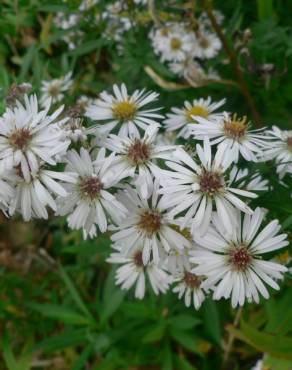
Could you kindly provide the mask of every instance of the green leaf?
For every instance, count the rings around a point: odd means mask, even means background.
[[[221,341],[221,331],[219,315],[217,307],[213,300],[212,301],[209,297],[205,302],[202,308],[204,321],[203,323],[206,334],[215,342],[219,345],[220,345]]]
[[[86,316],[83,316],[75,311],[66,307],[56,305],[52,304],[44,304],[30,303],[28,306],[34,310],[38,311],[39,312],[43,315],[50,318],[63,322],[67,324],[78,325],[90,325],[94,322]]]
[[[89,357],[92,353],[93,349],[93,347],[94,346],[90,345],[83,350],[81,354],[78,358],[73,365],[72,370],[82,370],[86,368],[86,365]]]
[[[68,347],[73,347],[79,345],[86,345],[88,342],[88,332],[84,329],[69,329],[58,335],[50,337],[37,344],[36,349],[42,349],[43,351],[52,352],[57,350],[61,350]]]
[[[95,321],[93,317],[83,301],[75,286],[62,266],[61,264],[59,268],[60,274],[73,300],[76,304],[79,309],[92,321]]]
[[[273,4],[273,0],[257,0],[257,9],[259,21],[267,18],[272,18],[274,14]]]
[[[68,54],[72,56],[81,56],[85,54],[87,54],[95,50],[98,51],[102,46],[104,42],[102,38],[95,40],[91,40],[83,43],[79,46],[77,47],[69,53]]]
[[[165,322],[160,322],[162,323],[155,324],[155,326],[151,327],[149,331],[147,333],[142,339],[142,342],[147,343],[155,342],[161,340],[163,337],[165,332],[166,326]]]
[[[173,339],[174,339],[179,343],[185,348],[191,352],[201,355],[201,351],[198,348],[195,338],[189,333],[185,331],[180,330],[171,328],[170,332]]]
[[[177,355],[175,357],[175,364],[177,369],[184,370],[196,370],[196,367],[195,367],[185,358],[181,356]]]
[[[17,370],[18,367],[17,364],[16,358],[15,358],[11,347],[9,334],[8,333],[7,331],[4,332],[2,343],[3,357],[8,370]]]
[[[193,328],[196,326],[197,326],[202,322],[201,319],[198,318],[193,315],[193,316],[185,314],[181,314],[169,318],[168,321],[169,324],[175,328],[185,330]]]
[[[247,343],[258,350],[262,352],[268,353],[274,357],[278,358],[287,359],[292,359],[292,350],[291,352],[292,344],[292,338],[285,336],[271,334],[266,332],[262,332],[254,328],[248,324],[242,321],[241,324],[240,329],[236,329],[229,325],[228,330],[237,338]]]

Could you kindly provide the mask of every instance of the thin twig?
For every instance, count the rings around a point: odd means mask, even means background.
[[[256,126],[261,126],[261,121],[260,116],[257,110],[253,99],[250,93],[242,71],[240,68],[236,54],[234,49],[228,44],[227,40],[213,13],[211,4],[210,0],[202,0],[203,7],[212,25],[222,44],[224,49],[230,60],[232,66],[237,77],[239,85],[248,105],[249,105],[253,118],[254,122]]]
[[[233,333],[229,332],[229,334],[226,346],[224,351],[223,362],[223,368],[227,363],[229,359],[230,354],[232,351],[234,341],[235,337]],[[233,323],[233,327],[237,327],[239,323],[242,313],[242,307],[240,307],[237,312],[234,319]]]

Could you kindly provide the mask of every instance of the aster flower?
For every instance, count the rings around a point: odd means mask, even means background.
[[[104,121],[108,122],[101,125],[97,125],[91,128],[90,132],[93,133],[96,131],[100,133],[109,133],[117,127],[118,129],[118,135],[123,137],[130,136],[139,137],[139,128],[145,131],[148,126],[152,124],[158,124],[156,120],[164,117],[154,112],[161,108],[155,108],[143,110],[143,107],[153,101],[157,100],[158,94],[153,92],[145,93],[145,90],[135,90],[133,94],[129,95],[125,84],[123,84],[119,87],[116,85],[113,86],[114,95],[111,95],[104,91],[100,94],[100,98],[96,100],[96,102],[88,107],[85,115],[93,120]]]
[[[200,30],[196,36],[196,43],[193,49],[192,50],[192,56],[201,59],[210,59],[216,56],[221,48],[222,47],[220,39],[213,33],[210,32],[205,30]]]
[[[100,149],[96,160],[93,162],[87,150],[82,147],[79,154],[74,150],[67,152],[67,165],[65,173],[75,174],[76,179],[74,183],[65,185],[68,195],[59,199],[58,213],[61,215],[69,215],[67,219],[69,227],[73,229],[84,229],[86,236],[92,236],[96,235],[96,225],[98,225],[100,232],[106,232],[108,223],[107,218],[108,214],[112,220],[116,223],[120,222],[127,212],[126,208],[108,191],[113,187],[117,185],[118,180],[110,167],[115,156],[112,155],[106,158],[104,149]]]
[[[34,173],[29,180],[30,181],[25,180],[21,174],[17,175],[17,170],[15,176],[15,195],[9,204],[9,214],[13,215],[16,213],[20,213],[25,221],[29,221],[33,218],[44,219],[48,219],[48,213],[47,208],[49,208],[55,212],[57,211],[57,206],[55,198],[58,196],[66,196],[67,193],[63,185],[64,182],[69,183],[74,183],[76,180],[74,173],[63,173],[49,170],[40,165],[38,172]]]
[[[39,111],[37,98],[34,94],[29,97],[25,94],[23,106],[19,101],[14,109],[7,108],[4,114],[0,119],[0,171],[11,169],[20,165],[21,172],[26,181],[30,180],[31,173],[37,172],[39,167],[39,161],[43,161],[51,165],[56,165],[56,156],[64,153],[71,142],[64,139],[61,125],[66,122],[67,118],[57,121],[57,117],[62,113],[63,106],[56,110],[52,115],[47,115],[50,108],[50,100],[47,100],[44,110]]]
[[[183,25],[179,24],[173,24],[157,30],[151,33],[150,36],[155,53],[160,55],[161,62],[167,61],[171,61],[176,62],[184,60],[188,54],[192,51],[195,45],[195,34],[187,30]]]
[[[50,98],[51,98],[52,104],[62,101],[64,97],[64,93],[70,89],[73,83],[72,74],[72,72],[68,72],[65,76],[55,79],[53,79],[49,81],[42,81],[42,85],[41,90],[42,94],[40,102],[42,106],[46,106],[46,101]]]
[[[179,299],[184,298],[184,302],[186,307],[190,307],[192,303],[197,311],[205,299],[205,293],[201,286],[202,284],[203,278],[189,271],[186,270],[180,274],[175,278],[174,278],[173,282],[178,284],[173,288],[173,292],[178,294]]]
[[[269,298],[269,293],[264,283],[277,290],[279,286],[276,280],[282,279],[283,273],[287,271],[286,267],[274,262],[263,260],[263,254],[277,250],[288,245],[287,234],[281,234],[277,235],[281,228],[279,224],[278,220],[273,220],[264,228],[260,231],[264,213],[260,208],[257,208],[252,215],[246,214],[241,222],[241,216],[239,213],[235,216],[239,219],[238,225],[230,232],[227,231],[219,215],[214,215],[213,220],[213,224],[209,229],[205,236],[196,238],[197,243],[203,247],[202,250],[192,251],[190,261],[198,265],[191,272],[206,276],[206,280],[202,283],[202,287],[207,288],[212,288],[214,291],[213,298],[217,300],[223,297],[226,299],[230,297],[233,308],[238,305],[242,306],[246,300],[258,303],[260,294],[265,298]]]
[[[158,195],[158,182],[156,181],[153,186],[153,192],[152,196],[149,200],[145,200],[139,193],[128,185],[123,192],[119,193],[118,199],[127,207],[129,216],[117,226],[114,230],[115,231],[111,237],[112,241],[117,243],[123,248],[123,252],[127,253],[133,249],[138,244],[142,246],[142,258],[145,265],[149,263],[150,260],[157,264],[162,260],[165,254],[170,252],[170,250],[182,249],[189,246],[190,242],[180,233],[175,230],[173,223],[168,214],[160,205],[160,199]]]
[[[15,196],[15,192],[14,185],[15,178],[11,172],[5,173],[0,173],[0,210],[6,214],[7,209],[9,204],[11,200]]]
[[[154,174],[160,175],[160,168],[153,161],[158,158],[171,159],[171,151],[173,151],[175,147],[174,145],[156,145],[155,142],[158,129],[158,125],[150,125],[145,132],[143,138],[136,138],[120,137],[116,135],[110,135],[104,144],[105,147],[116,153],[115,161],[112,168],[114,172],[120,175],[120,178],[130,177],[134,177],[134,181],[143,198],[147,198],[152,192]]]
[[[265,160],[270,160],[274,159],[276,163],[277,172],[279,175],[280,179],[282,179],[286,173],[292,173],[292,130],[282,130],[274,125],[272,128],[273,129],[266,132],[267,138],[269,138],[264,149],[262,158]]]
[[[122,252],[122,248],[114,244],[113,247],[117,252],[112,253],[107,260],[108,263],[119,264],[123,265],[116,270],[116,284],[121,286],[122,289],[129,290],[132,286],[136,284],[135,291],[135,297],[139,299],[143,298],[145,294],[146,277],[147,277],[154,292],[157,296],[161,292],[166,293],[171,282],[171,277],[161,268],[156,265],[152,262],[148,262],[145,266],[142,259],[142,248],[135,248],[129,256],[125,256]]]
[[[245,188],[246,190],[255,191],[268,191],[269,189],[268,183],[269,184],[268,180],[262,178],[262,177],[258,172],[252,173],[250,173],[249,169],[245,168],[244,169],[240,169],[235,165],[234,165],[231,170],[229,174],[230,182],[232,183],[236,182],[239,188]]]
[[[224,150],[226,157],[232,157],[234,162],[237,163],[241,154],[245,160],[250,161],[257,162],[259,157],[262,153],[263,146],[266,145],[266,141],[263,135],[264,129],[249,130],[250,125],[247,121],[246,117],[238,118],[236,114],[232,115],[224,111],[223,116],[220,120],[213,120],[202,117],[197,117],[198,125],[193,125],[188,127],[190,134],[200,140],[204,140],[207,136],[210,140],[211,145],[218,144],[218,149]]]
[[[186,211],[182,219],[181,227],[191,226],[192,235],[196,232],[204,235],[210,223],[212,210],[215,206],[222,221],[228,231],[234,229],[234,214],[236,208],[246,213],[252,213],[252,211],[238,196],[251,198],[255,198],[256,194],[246,190],[230,187],[230,181],[227,176],[226,171],[230,165],[231,158],[228,162],[223,157],[222,151],[217,151],[212,162],[210,142],[205,139],[203,148],[199,145],[196,146],[198,157],[201,163],[197,163],[181,148],[177,149],[173,154],[173,158],[179,163],[166,161],[166,165],[173,171],[168,171],[164,170],[165,177],[161,177],[161,182],[162,188],[160,192],[163,196],[160,205],[170,209],[169,216],[174,217]]]
[[[222,118],[222,113],[214,112],[219,108],[225,103],[225,98],[217,102],[212,102],[210,96],[206,99],[200,98],[201,99],[196,99],[191,102],[187,101],[184,102],[184,108],[171,108],[172,113],[167,114],[167,119],[163,120],[167,131],[172,131],[180,129],[179,136],[188,137],[191,131],[192,127],[198,123],[197,117],[202,117],[211,121],[215,122],[221,118]]]

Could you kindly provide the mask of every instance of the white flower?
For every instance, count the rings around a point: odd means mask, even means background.
[[[282,274],[287,271],[287,268],[277,263],[263,260],[262,254],[268,253],[284,247],[289,244],[286,234],[277,235],[281,227],[280,226],[278,220],[271,221],[264,229],[259,232],[262,223],[264,212],[258,207],[252,215],[245,215],[242,221],[239,211],[236,217],[239,219],[238,226],[233,228],[231,232],[227,231],[218,214],[214,215],[213,224],[209,229],[205,236],[196,238],[196,242],[203,247],[202,250],[195,250],[190,252],[191,256],[190,261],[198,265],[191,272],[208,277],[201,285],[205,288],[212,288],[214,291],[213,298],[217,300],[223,297],[226,299],[231,297],[231,302],[233,307],[244,304],[245,300],[259,302],[259,293],[265,298],[269,298],[269,293],[264,284],[265,283],[278,291],[279,287],[275,280],[282,278]]]
[[[192,50],[192,56],[201,59],[209,59],[215,57],[218,53],[221,48],[221,42],[217,36],[213,33],[207,31],[199,30],[201,31],[197,34],[196,43],[193,49]]]
[[[30,175],[37,172],[39,168],[39,161],[41,160],[51,165],[56,165],[56,155],[63,155],[71,141],[64,140],[64,134],[60,126],[68,119],[56,120],[64,108],[62,106],[51,115],[47,115],[50,108],[50,100],[47,100],[45,108],[38,112],[38,104],[37,97],[33,95],[29,97],[25,95],[24,100],[25,106],[18,101],[13,109],[7,108],[4,114],[0,119],[0,171],[10,169],[19,165],[21,170],[22,175],[26,181],[30,181]]]
[[[11,172],[10,171],[5,173],[0,173],[0,210],[6,214],[6,212],[10,203],[11,199],[15,198],[15,193],[14,184],[15,178]]]
[[[249,124],[246,119],[246,117],[240,118],[234,115],[224,112],[223,117],[219,120],[214,120],[202,117],[197,117],[198,124],[189,126],[189,133],[197,139],[202,140],[209,137],[211,145],[218,144],[218,149],[224,150],[226,157],[232,157],[234,162],[237,163],[239,159],[239,155],[241,154],[245,160],[250,161],[257,162],[259,157],[262,153],[263,146],[266,145],[266,141],[263,135],[263,129],[249,130]]]
[[[191,303],[193,303],[194,307],[198,310],[203,302],[205,298],[205,293],[201,287],[203,278],[186,270],[178,275],[173,281],[178,283],[173,290],[174,293],[178,293],[179,299],[181,299],[184,295],[184,300],[186,307],[190,307]]]
[[[153,194],[151,199],[147,200],[143,199],[139,193],[130,187],[126,187],[124,191],[120,193],[118,199],[128,208],[128,217],[115,228],[116,232],[112,235],[111,239],[122,247],[125,254],[132,250],[137,244],[141,245],[143,262],[146,266],[150,260],[157,264],[164,259],[164,255],[172,250],[182,249],[189,246],[190,242],[180,233],[175,230],[172,221],[165,210],[160,205],[160,201],[158,193],[158,184],[156,181],[153,186]]]
[[[234,228],[234,219],[235,209],[237,208],[246,213],[252,213],[252,211],[238,196],[253,198],[257,197],[254,193],[241,189],[230,187],[230,182],[226,175],[226,171],[230,164],[231,158],[228,163],[223,157],[222,151],[217,151],[213,161],[212,160],[210,144],[208,140],[204,140],[204,149],[199,144],[195,147],[201,164],[197,164],[182,148],[177,149],[172,155],[179,163],[167,161],[166,164],[172,171],[162,171],[166,176],[161,178],[161,182],[162,188],[160,192],[163,196],[161,202],[162,207],[171,208],[169,215],[173,217],[182,213],[186,212],[182,219],[181,227],[190,226],[192,234],[199,233],[204,235],[209,225],[213,207],[215,206],[228,232]]]
[[[282,179],[286,173],[292,173],[292,130],[283,130],[273,125],[272,130],[267,130],[267,137],[271,140],[268,142],[266,142],[266,147],[264,148],[263,157],[264,160],[270,160],[275,159],[277,168],[277,172],[280,178]]]
[[[171,157],[170,153],[177,147],[173,145],[163,146],[154,144],[158,130],[157,125],[150,125],[145,132],[143,138],[136,138],[120,137],[116,135],[110,135],[104,144],[105,147],[116,153],[115,161],[114,161],[112,169],[121,178],[130,177],[134,177],[134,182],[139,190],[143,198],[148,198],[152,191],[153,179],[155,173],[159,176],[160,168],[153,161],[158,158],[170,159]]]
[[[212,26],[209,18],[206,12],[202,12],[198,20],[199,23],[201,27],[212,28]],[[212,10],[212,12],[215,18],[217,23],[220,25],[223,23],[225,17],[224,16],[221,12],[220,10],[214,9],[216,10]]]
[[[87,150],[81,147],[80,155],[74,150],[67,152],[67,159],[68,165],[65,173],[75,174],[77,180],[72,184],[65,184],[68,195],[59,199],[58,213],[61,215],[69,215],[67,219],[69,227],[73,229],[84,229],[85,235],[94,236],[96,233],[96,226],[97,224],[101,232],[106,232],[108,223],[107,214],[116,223],[120,222],[127,212],[126,208],[109,192],[110,188],[116,186],[118,181],[115,175],[111,170],[111,166],[114,156],[112,155],[105,159],[105,150],[101,149],[98,154],[96,161],[93,162]]]
[[[192,32],[187,30],[183,25],[179,24],[173,24],[154,31],[150,32],[150,38],[152,39],[152,43],[154,50],[155,54],[160,54],[160,58],[162,62],[167,61],[171,61],[176,62],[184,60],[188,54],[192,51],[196,44],[195,41],[195,34]]]
[[[65,173],[48,170],[41,167],[38,172],[33,174],[28,182],[21,176],[16,176],[15,184],[16,190],[15,196],[14,196],[9,205],[9,214],[13,215],[18,212],[22,214],[24,221],[28,221],[34,218],[38,218],[47,219],[48,217],[47,207],[51,208],[52,210],[56,212],[57,206],[55,199],[58,196],[66,196],[67,194],[63,184],[59,182],[67,182],[71,183],[76,181],[74,173]]]
[[[145,265],[142,260],[142,248],[135,248],[129,256],[125,256],[122,252],[122,248],[114,244],[113,247],[117,251],[111,254],[107,261],[107,262],[121,264],[123,265],[116,270],[116,284],[121,286],[122,289],[128,290],[136,283],[135,292],[135,297],[139,299],[143,298],[145,294],[145,275],[147,276],[154,292],[157,296],[161,292],[166,293],[171,282],[171,277],[161,268],[151,262]]]
[[[86,111],[86,116],[94,120],[102,121],[106,121],[108,122],[91,128],[91,133],[97,132],[100,133],[109,133],[117,127],[119,128],[118,133],[119,136],[139,136],[139,128],[145,131],[147,127],[152,124],[157,124],[156,119],[163,118],[163,116],[153,112],[155,112],[161,108],[148,109],[143,110],[144,106],[152,102],[157,100],[158,94],[154,92],[145,93],[145,90],[135,90],[132,96],[128,94],[125,84],[122,84],[120,88],[116,85],[113,86],[114,95],[111,95],[104,91],[100,94],[100,98],[95,101],[95,103],[89,106]]]
[[[64,135],[71,141],[76,142],[81,141],[85,141],[87,138],[87,129],[83,124],[83,119],[81,118],[77,118],[71,117],[68,121],[63,127],[64,131]]]
[[[188,55],[185,59],[181,61],[173,62],[169,63],[169,69],[174,73],[181,77],[183,77],[187,80],[200,81],[206,79],[206,75],[203,69],[200,64],[196,61],[194,61],[192,57]]]
[[[214,112],[225,103],[225,98],[217,102],[212,102],[210,96],[206,99],[200,98],[201,99],[196,99],[191,102],[187,101],[184,102],[184,108],[171,108],[172,113],[167,114],[167,119],[163,120],[167,131],[172,131],[180,129],[179,136],[188,137],[191,131],[191,129],[195,124],[196,126],[198,121],[197,118],[202,117],[211,121],[215,122],[221,118],[223,114]]]
[[[64,93],[69,90],[73,83],[72,75],[71,71],[64,76],[57,79],[55,79],[48,81],[42,81],[42,85],[41,90],[42,94],[40,102],[42,106],[46,106],[46,102],[50,97],[52,101],[52,104],[62,101],[64,97]]]
[[[247,168],[241,169],[240,169],[235,165],[234,165],[231,170],[229,176],[231,183],[237,182],[236,183],[239,188],[243,188],[243,186],[246,190],[255,191],[265,191],[269,190],[269,188],[268,184],[269,184],[268,180],[262,178],[262,176],[257,172],[251,174],[249,170]]]

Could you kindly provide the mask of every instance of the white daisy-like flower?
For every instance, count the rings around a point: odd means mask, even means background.
[[[58,196],[66,196],[67,193],[62,182],[73,183],[76,181],[76,177],[74,173],[65,173],[48,170],[41,166],[36,174],[35,172],[28,182],[20,175],[15,175],[15,195],[9,204],[9,213],[11,216],[20,212],[25,222],[34,218],[43,219],[48,219],[48,213],[47,208],[52,209],[55,213],[57,210],[57,206],[55,198]]]
[[[156,158],[165,159],[171,159],[171,152],[177,147],[173,145],[164,146],[155,144],[158,129],[158,125],[150,125],[145,132],[143,138],[136,138],[120,137],[116,135],[109,135],[108,139],[104,142],[104,147],[116,153],[115,161],[112,167],[113,171],[118,174],[121,178],[130,177],[134,178],[134,183],[139,190],[143,198],[147,198],[152,193],[153,187],[153,178],[155,174],[159,176],[160,169],[154,162]]]
[[[276,168],[280,178],[282,179],[286,173],[292,174],[292,130],[282,130],[274,125],[272,128],[273,129],[266,132],[267,136],[270,140],[267,142],[263,152],[263,160],[275,160],[276,164]]]
[[[199,63],[197,61],[193,60],[192,56],[188,55],[185,59],[181,61],[173,62],[169,63],[169,69],[174,73],[181,77],[185,78],[186,80],[199,81],[206,79],[206,75],[203,69]]]
[[[215,111],[219,108],[227,101],[223,99],[217,102],[212,102],[210,96],[206,99],[200,98],[201,99],[196,99],[191,102],[187,101],[184,102],[184,108],[171,108],[172,113],[167,114],[167,119],[163,120],[167,131],[172,131],[176,130],[181,129],[178,135],[187,138],[191,132],[191,128],[198,123],[197,117],[202,117],[208,120],[216,122],[222,118],[223,114]]]
[[[26,181],[30,180],[31,173],[36,173],[39,168],[39,161],[43,161],[51,165],[56,165],[56,156],[64,154],[70,144],[70,140],[64,140],[64,131],[60,128],[62,124],[66,122],[67,118],[57,121],[57,117],[61,114],[63,107],[59,107],[52,115],[47,115],[50,108],[50,98],[46,103],[44,110],[39,111],[37,98],[34,94],[29,97],[25,94],[23,106],[19,101],[13,109],[7,108],[4,114],[0,119],[0,171],[11,169],[20,165],[21,172]]]
[[[109,133],[118,127],[118,135],[125,137],[130,136],[139,137],[139,128],[145,131],[148,126],[154,124],[158,124],[156,120],[164,117],[154,112],[161,108],[143,109],[146,105],[157,100],[158,94],[154,92],[145,92],[145,90],[135,90],[133,94],[129,96],[125,83],[120,86],[114,85],[113,87],[114,95],[111,95],[104,91],[100,95],[99,99],[96,100],[95,103],[89,106],[86,111],[86,116],[94,120],[107,122],[96,126],[90,129],[91,134],[96,131],[99,133]]]
[[[111,237],[112,240],[117,243],[123,248],[123,252],[127,254],[138,244],[142,246],[142,258],[145,265],[151,260],[157,265],[160,261],[164,259],[165,253],[169,253],[170,251],[189,247],[190,243],[181,233],[177,232],[173,226],[173,222],[169,217],[167,212],[160,205],[160,198],[158,194],[158,181],[153,184],[153,192],[152,196],[149,200],[145,200],[138,192],[129,186],[126,187],[124,191],[120,193],[118,199],[128,208],[128,217],[120,223]]]
[[[255,191],[268,191],[269,189],[269,183],[267,179],[263,179],[261,175],[257,172],[251,174],[249,170],[246,168],[240,169],[235,165],[234,165],[231,170],[229,174],[229,176],[231,183],[232,183],[236,182],[239,188],[245,188],[246,190]]]
[[[172,280],[170,276],[161,268],[156,265],[152,262],[150,262],[145,265],[142,259],[142,248],[135,248],[129,256],[125,256],[122,252],[122,248],[116,245],[112,245],[116,252],[112,253],[107,260],[108,263],[119,264],[123,265],[116,270],[116,284],[121,286],[122,289],[129,290],[132,286],[136,284],[135,291],[135,297],[139,299],[143,298],[145,294],[146,275],[154,292],[157,296],[161,292],[166,293]]]
[[[42,85],[41,90],[42,94],[40,102],[42,106],[46,106],[46,101],[50,98],[51,98],[52,104],[62,101],[65,95],[64,93],[70,89],[73,84],[72,73],[73,72],[68,72],[65,76],[47,81],[42,81]]]
[[[155,53],[160,55],[161,62],[167,61],[171,61],[175,62],[182,61],[186,59],[187,55],[191,53],[196,44],[196,38],[194,33],[187,30],[183,25],[179,24],[174,24],[155,31],[150,34],[150,38],[152,39],[152,43]]]
[[[238,118],[236,114],[232,115],[230,113],[224,112],[222,118],[217,121],[202,117],[197,117],[198,125],[191,125],[188,127],[189,133],[197,139],[204,140],[207,136],[210,140],[211,145],[218,144],[218,149],[224,150],[226,157],[232,157],[234,162],[237,163],[239,159],[240,155],[246,160],[249,161],[257,162],[262,154],[262,149],[267,143],[263,134],[265,129],[249,130],[250,125],[246,118],[247,117]]]
[[[206,12],[202,12],[198,20],[199,23],[201,27],[210,28],[212,28],[212,25],[208,16]],[[220,25],[223,23],[225,17],[224,16],[220,10],[215,9],[213,10],[212,11],[213,15],[215,18],[217,23]]]
[[[71,117],[63,127],[64,130],[64,134],[70,141],[75,142],[85,141],[87,138],[87,129],[83,124],[83,118]]]
[[[277,250],[286,246],[289,244],[286,234],[277,235],[281,229],[278,220],[273,220],[263,229],[259,232],[265,213],[258,207],[251,216],[246,214],[242,221],[239,211],[236,217],[239,219],[238,226],[233,228],[231,232],[227,231],[218,214],[214,214],[213,223],[204,237],[196,236],[196,242],[203,247],[201,250],[195,250],[190,252],[191,256],[190,261],[198,265],[192,271],[193,273],[206,276],[206,280],[202,283],[202,287],[214,289],[213,299],[217,300],[223,298],[227,299],[231,296],[231,301],[233,308],[238,305],[242,306],[246,300],[258,303],[260,294],[265,298],[269,298],[269,293],[264,283],[277,290],[280,288],[275,280],[282,279],[283,273],[287,271],[286,267],[277,263],[263,260],[263,254]]]
[[[173,280],[177,285],[173,288],[173,292],[178,294],[180,300],[184,296],[184,302],[186,307],[190,307],[192,303],[197,311],[205,299],[205,293],[203,289],[202,290],[202,285],[203,277],[197,275],[187,270],[186,270],[180,274]]]
[[[0,209],[5,215],[11,200],[12,199],[13,199],[15,195],[15,191],[14,186],[15,178],[11,172],[9,171],[10,172],[2,173],[0,175]]]
[[[203,148],[199,145],[196,146],[198,156],[200,163],[196,163],[181,147],[173,153],[173,157],[177,162],[166,161],[166,165],[173,171],[162,170],[166,177],[161,177],[161,182],[162,188],[159,192],[163,195],[161,202],[162,207],[170,208],[169,216],[174,217],[186,212],[182,218],[181,227],[190,226],[192,234],[199,233],[204,235],[210,223],[213,208],[217,209],[219,216],[228,231],[234,229],[235,210],[239,209],[244,212],[251,214],[252,210],[237,196],[243,197],[254,198],[258,196],[250,191],[243,190],[238,188],[230,187],[230,181],[226,174],[226,171],[230,165],[230,157],[228,162],[224,159],[222,151],[217,151],[212,161],[211,149],[209,141],[205,139]]]
[[[200,30],[196,36],[196,43],[193,49],[192,50],[192,56],[201,59],[210,59],[216,56],[221,48],[222,46],[220,39],[214,33],[204,30]]]
[[[88,151],[82,147],[79,154],[74,150],[67,152],[67,160],[68,164],[64,173],[74,173],[76,177],[75,183],[65,185],[68,195],[59,199],[58,215],[69,215],[67,219],[69,227],[73,229],[84,229],[86,235],[92,236],[96,235],[96,224],[99,228],[102,233],[106,231],[108,225],[107,216],[109,215],[113,222],[120,223],[122,219],[127,213],[126,209],[109,190],[117,185],[118,180],[110,167],[115,156],[112,155],[106,158],[104,149],[100,149],[96,160],[93,162]]]

